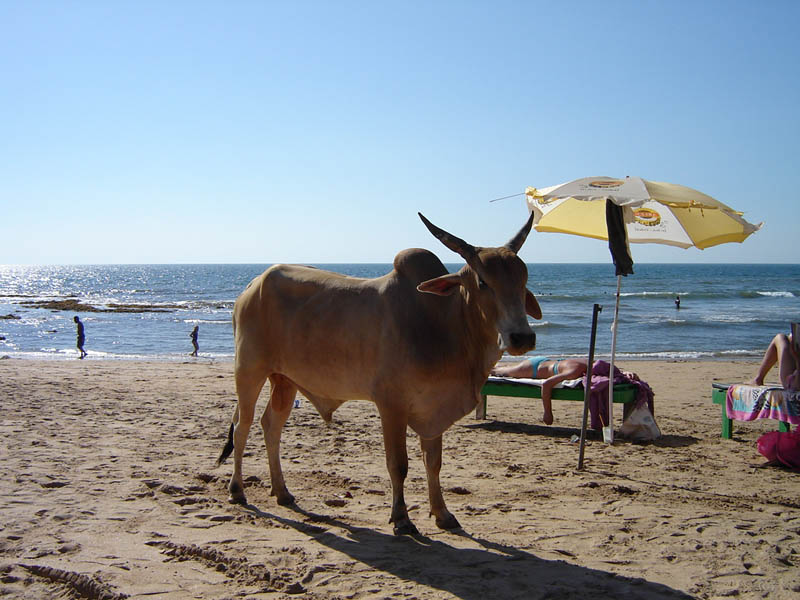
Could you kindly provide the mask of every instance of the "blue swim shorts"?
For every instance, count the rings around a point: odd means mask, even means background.
[[[532,367],[532,377],[537,378],[538,367],[542,362],[549,361],[549,357],[543,356],[534,356],[528,357],[528,361],[529,361]]]

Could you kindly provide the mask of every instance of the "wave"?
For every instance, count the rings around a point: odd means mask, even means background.
[[[737,350],[715,351],[695,351],[679,350],[681,351],[623,352],[616,352],[615,362],[626,361],[640,361],[649,360],[654,361],[677,360],[693,361],[708,360],[759,360],[763,354],[763,350]],[[548,356],[558,356],[558,358],[585,358],[587,354],[579,353],[565,353],[559,354],[549,353]],[[504,356],[500,359],[502,363],[513,363],[521,361],[519,357]],[[599,353],[595,355],[595,360],[610,361],[610,354]]]
[[[749,299],[763,297],[795,298],[797,295],[790,291],[779,291],[736,290],[722,289],[718,291],[646,291],[621,292],[619,297],[634,298],[638,297],[645,298],[666,298],[673,299],[677,296],[680,296],[682,300],[689,299],[699,299],[736,298]]]
[[[798,297],[794,293],[786,291],[758,291],[754,294],[758,296],[777,297],[782,297],[791,298]]]
[[[759,359],[763,354],[763,350],[742,350],[708,351],[686,351],[688,350],[674,351],[642,352],[623,353],[618,352],[616,356],[616,360],[732,360],[736,359],[745,360]]]
[[[190,318],[182,319],[181,322],[189,324],[200,324],[223,325],[231,325],[232,322],[230,318],[224,319],[210,319]]]
[[[683,300],[746,299],[773,298],[793,298],[800,297],[800,292],[794,292],[786,290],[776,290],[772,291],[762,290],[721,289],[710,291],[665,291],[661,290],[657,291],[642,290],[636,291],[620,291],[620,298],[631,299],[641,298],[658,300],[663,299],[672,301],[677,295]],[[606,290],[598,290],[595,294],[582,291],[574,294],[564,293],[535,293],[536,297],[545,303],[552,301],[579,302],[584,301],[596,301],[601,298],[614,297],[616,292]]]
[[[234,358],[234,353],[219,353],[199,352],[198,357],[189,356],[188,353],[152,354],[140,353],[126,354],[89,350],[88,356],[82,360],[86,362],[97,361],[144,361],[167,362],[203,362],[212,361],[231,362]],[[38,351],[27,351],[3,350],[0,354],[0,359],[51,360],[78,360],[78,351],[73,349],[46,348]]]

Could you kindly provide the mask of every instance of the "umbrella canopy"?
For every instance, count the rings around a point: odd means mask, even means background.
[[[637,177],[616,178],[606,177],[588,177],[543,189],[527,188],[526,195],[529,208],[535,215],[534,226],[537,231],[567,233],[600,239],[609,239],[606,221],[606,199],[621,207],[629,243],[656,243],[688,248],[693,246],[702,249],[729,242],[741,242],[763,225],[754,225],[743,219],[741,213],[709,196],[689,187],[667,183],[650,181]]]
[[[529,188],[525,192],[529,209],[534,215],[534,227],[537,231],[566,233],[599,239],[608,240],[618,279],[614,317],[612,328],[611,369],[608,409],[609,423],[603,432],[608,442],[613,442],[613,368],[615,355],[621,276],[633,273],[628,243],[660,243],[684,248],[695,247],[702,249],[729,242],[742,242],[750,235],[761,228],[762,224],[754,225],[743,219],[741,213],[707,195],[688,187],[667,183],[650,181],[637,177],[614,178],[608,177],[588,177],[543,189]]]

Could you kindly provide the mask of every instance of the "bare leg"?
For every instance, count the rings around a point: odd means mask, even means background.
[[[780,334],[776,338],[781,337],[776,342],[779,359],[779,376],[782,386],[788,389],[790,386],[790,378],[797,368],[797,364],[791,348],[792,340],[791,336],[787,336]]]
[[[270,379],[272,388],[270,400],[261,418],[261,424],[264,436],[270,472],[271,484],[271,495],[276,496],[279,505],[290,505],[294,503],[294,497],[287,489],[283,475],[280,460],[280,439],[282,429],[291,412],[297,389],[293,382],[280,375],[272,375]]]
[[[242,474],[242,459],[248,435],[253,420],[255,407],[266,377],[255,372],[248,372],[238,366],[235,373],[236,387],[238,398],[238,421],[235,425],[233,434],[234,450],[234,470],[229,484],[230,502],[246,504]]]
[[[442,460],[442,437],[440,436],[434,439],[428,440],[420,438],[422,453],[427,476],[431,514],[435,516],[437,526],[442,529],[450,530],[459,528],[460,524],[447,508],[443,499],[439,477]]]
[[[786,335],[782,334],[777,334],[770,343],[767,349],[760,365],[756,376],[748,382],[752,385],[763,385],[766,375],[777,362],[779,358],[780,350],[785,349],[788,353],[788,339]]]

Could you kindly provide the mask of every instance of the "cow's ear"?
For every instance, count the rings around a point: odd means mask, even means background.
[[[461,285],[461,277],[457,274],[449,274],[420,283],[417,287],[417,291],[443,296],[452,295]]]
[[[535,319],[540,320],[542,317],[542,312],[538,302],[534,295],[530,291],[526,289],[525,294],[525,304],[526,314],[527,314]]]

